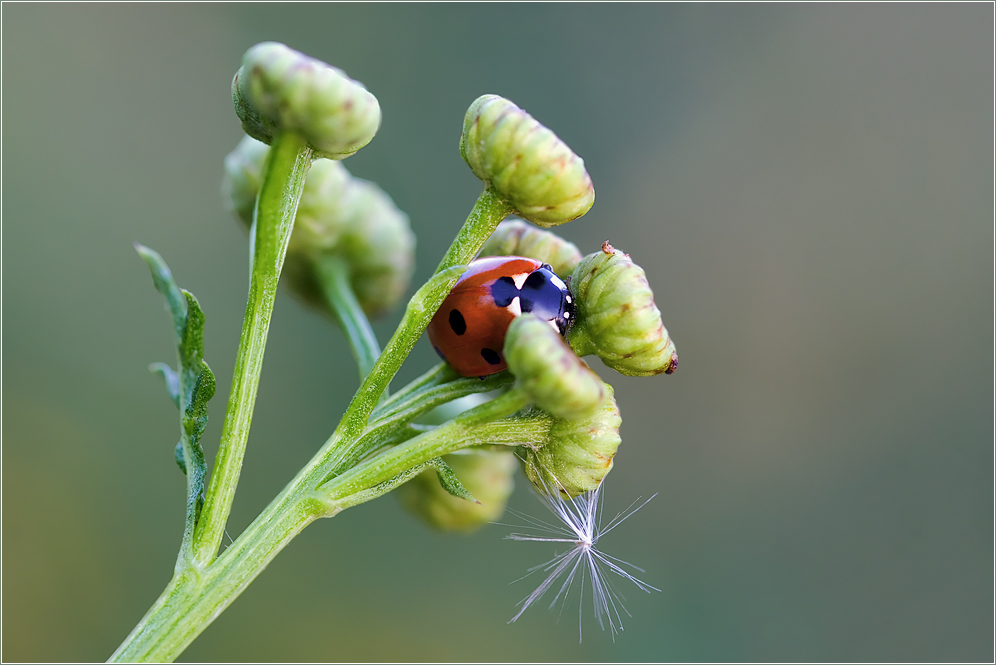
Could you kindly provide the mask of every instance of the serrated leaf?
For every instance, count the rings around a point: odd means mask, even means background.
[[[451,467],[444,462],[441,458],[435,458],[428,463],[435,468],[440,483],[444,490],[455,497],[462,498],[475,503],[480,503],[462,484]]]
[[[170,398],[178,409],[180,408],[180,394],[179,376],[167,363],[157,362],[149,365],[149,371],[155,373],[159,373],[164,380],[168,394]]]
[[[151,371],[158,372],[163,376],[170,396],[181,411],[181,439],[174,450],[174,459],[187,478],[187,514],[180,557],[192,556],[192,537],[203,502],[204,484],[206,469],[203,449],[199,441],[208,421],[207,403],[215,393],[216,381],[212,371],[203,359],[203,335],[205,318],[197,300],[191,293],[177,286],[171,272],[162,257],[155,251],[136,243],[135,248],[151,270],[154,287],[164,295],[168,309],[173,319],[179,369],[175,371],[163,363],[155,363],[149,367]]]

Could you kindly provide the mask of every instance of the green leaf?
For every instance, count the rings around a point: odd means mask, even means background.
[[[179,344],[180,357],[183,365],[192,368],[198,368],[203,356],[203,331],[205,318],[197,300],[190,292],[181,289],[185,304],[186,316],[185,324],[180,335]]]
[[[444,462],[441,458],[436,458],[427,463],[435,469],[442,488],[455,497],[462,498],[475,503],[480,503],[462,484],[451,467]]]
[[[189,292],[178,287],[170,270],[160,255],[155,251],[136,243],[135,248],[149,267],[155,288],[165,297],[167,308],[173,319],[179,369],[175,371],[164,363],[153,363],[149,369],[163,376],[170,397],[181,411],[181,438],[174,451],[174,459],[187,478],[187,516],[180,558],[192,557],[192,537],[203,502],[206,467],[203,449],[199,440],[208,422],[208,402],[215,393],[216,381],[212,371],[203,359],[203,336],[205,317],[196,298]]]
[[[186,300],[174,280],[171,272],[161,255],[149,248],[139,243],[134,243],[135,249],[147,264],[151,272],[154,285],[157,291],[164,295],[168,310],[171,314],[178,338],[183,337],[183,331],[187,321],[187,313]]]
[[[149,371],[155,373],[159,373],[163,378],[170,398],[178,409],[180,408],[179,392],[180,392],[179,378],[175,371],[165,363],[157,362],[149,365]]]
[[[185,407],[183,420],[184,430],[190,437],[192,442],[199,446],[198,441],[206,426],[208,419],[208,412],[207,403],[215,393],[216,387],[216,381],[213,373],[205,361],[200,361],[201,370],[197,375],[190,390]]]

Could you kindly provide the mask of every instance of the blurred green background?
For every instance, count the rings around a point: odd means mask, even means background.
[[[241,136],[228,88],[245,48],[274,39],[341,67],[379,96],[385,118],[378,137],[345,165],[356,175],[379,182],[410,215],[419,240],[417,280],[428,276],[481,189],[456,150],[465,107],[481,93],[504,94],[553,129],[585,160],[598,192],[593,211],[560,231],[589,253],[607,239],[645,267],[682,362],[676,375],[634,380],[597,367],[617,388],[625,439],[607,486],[607,509],[621,509],[639,494],[660,496],[602,543],[607,552],[642,566],[658,594],[623,587],[633,617],[614,644],[588,619],[579,646],[575,607],[558,616],[537,605],[515,624],[505,624],[533,582],[508,583],[553,554],[551,546],[505,541],[506,527],[488,526],[471,537],[433,534],[387,497],[309,527],[191,647],[181,660],[621,660],[992,661],[993,648],[993,6],[987,5],[137,5],[3,5],[3,660],[105,660],[169,580],[182,529],[184,482],[172,459],[178,418],[148,362],[173,359],[168,317],[131,242],[138,240],[160,251],[207,312],[206,356],[220,379],[204,444],[214,455],[247,292],[247,239],[220,202],[221,161]],[[239,533],[329,435],[356,385],[355,369],[339,332],[284,293],[277,302],[247,459],[228,532]],[[407,381],[435,361],[424,340],[401,375]],[[521,481],[511,505],[533,514],[543,510]],[[385,341],[399,313],[375,326]]]

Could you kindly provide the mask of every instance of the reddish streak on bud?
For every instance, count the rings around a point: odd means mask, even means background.
[[[673,373],[677,368],[678,360],[676,352],[672,352],[671,358],[669,366],[664,373],[669,375]]]

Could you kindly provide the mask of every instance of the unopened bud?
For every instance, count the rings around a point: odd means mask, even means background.
[[[509,100],[496,95],[483,95],[473,102],[466,113],[460,144],[461,155],[476,175],[512,204],[521,216],[543,227],[552,227],[580,217],[590,209],[594,200],[593,186],[582,159],[551,131]]]
[[[549,231],[539,229],[519,219],[511,218],[500,223],[494,232],[485,243],[480,252],[480,256],[522,256],[535,259],[550,265],[557,274],[563,276],[569,276],[582,259],[582,254],[574,244]]]
[[[376,184],[352,176],[340,162],[317,158],[308,171],[287,253],[283,275],[291,289],[307,303],[320,308],[328,308],[315,269],[315,261],[333,255],[342,256],[349,265],[351,285],[363,309],[371,315],[380,313],[396,304],[407,290],[414,267],[415,238],[410,228],[408,218]],[[225,174],[222,187],[227,207],[249,226],[252,220],[252,210],[260,185],[259,178],[269,147],[246,136],[225,160]]]
[[[613,466],[613,459],[621,442],[619,431],[621,419],[611,386],[603,383],[606,396],[595,413],[584,420],[554,419],[550,431],[550,442],[538,448],[524,448],[523,467],[525,474],[539,491],[549,494],[557,492],[566,497],[574,497],[597,488]]]
[[[527,392],[537,406],[555,417],[565,419],[578,419],[590,417],[600,407],[605,395],[603,382],[574,352],[565,342],[552,325],[531,314],[522,314],[510,323],[505,339],[504,354],[509,370],[517,378],[517,386]]]
[[[394,306],[406,293],[414,267],[415,236],[410,227],[408,216],[397,207],[389,196],[374,183],[354,178],[352,182],[355,192],[352,215],[347,222],[341,245],[344,256],[348,257],[352,284],[358,300],[368,314],[375,315]]]
[[[355,189],[352,185],[356,180],[340,162],[319,158],[313,162],[308,172],[295,219],[294,227],[288,247],[288,254],[312,254],[328,252],[336,248],[347,228],[355,206]]]
[[[248,227],[252,225],[255,202],[262,182],[262,172],[269,146],[245,135],[233,151],[225,157],[222,185],[223,201],[227,210],[238,218]]]
[[[414,266],[415,237],[410,228],[408,216],[395,205],[390,197],[374,183],[350,176],[341,164],[318,159],[309,172],[288,250],[284,271],[289,284],[297,294],[309,303],[322,308],[327,307],[315,269],[316,262],[333,255],[341,257],[348,263],[350,282],[358,301],[368,315],[377,315],[395,305],[407,291]]]
[[[450,467],[466,490],[476,498],[478,503],[454,496],[444,489],[435,470],[425,471],[394,491],[402,504],[410,511],[432,526],[442,530],[469,532],[500,518],[514,487],[515,456],[512,452],[470,449],[444,456],[443,460]]]
[[[602,250],[585,257],[572,274],[571,289],[577,300],[577,318],[569,336],[570,345],[582,356],[592,354],[599,356],[605,365],[628,376],[646,376],[673,372],[677,366],[677,356],[674,345],[665,328],[644,271],[625,254],[605,243]]]
[[[243,56],[242,63],[232,82],[232,93],[236,111],[247,134],[269,145],[274,136],[282,132],[294,133],[313,149],[317,157],[342,160],[370,142],[380,126],[381,113],[378,101],[362,84],[351,79],[341,70],[276,42],[264,42],[251,47]]]

